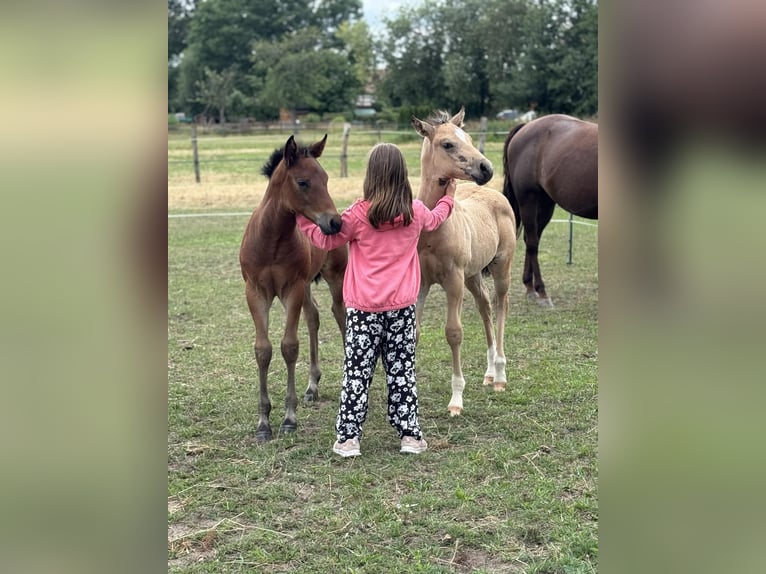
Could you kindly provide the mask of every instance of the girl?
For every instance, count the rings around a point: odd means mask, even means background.
[[[421,230],[433,231],[451,214],[456,184],[450,179],[445,186],[445,194],[431,212],[419,199],[414,201],[404,158],[398,147],[392,144],[378,144],[370,151],[363,189],[365,199],[356,201],[343,213],[341,231],[334,235],[324,235],[312,221],[300,215],[295,216],[299,226],[315,246],[329,251],[349,242],[349,260],[343,283],[344,302],[347,308],[344,370],[339,410],[336,422],[337,439],[332,450],[343,457],[360,456],[360,440],[368,406],[368,392],[377,360],[380,355],[385,370],[388,390],[388,419],[401,438],[400,452],[418,454],[428,449],[418,422],[418,406],[415,376],[415,305],[420,285],[420,269],[417,247]]]

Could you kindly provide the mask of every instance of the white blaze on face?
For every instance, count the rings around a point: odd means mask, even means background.
[[[467,143],[467,138],[466,134],[461,128],[457,128],[455,131],[456,135],[459,139],[465,143]]]

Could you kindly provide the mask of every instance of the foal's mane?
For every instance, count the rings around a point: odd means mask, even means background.
[[[429,124],[436,125],[442,125],[450,122],[451,116],[449,113],[443,110],[435,110],[432,114],[427,120]]]
[[[260,173],[270,179],[279,164],[282,160],[284,155],[284,147],[274,150],[268,160],[263,166]],[[297,143],[298,147],[298,154],[304,157],[308,157],[311,155],[308,147]]]
[[[452,115],[448,112],[443,110],[435,110],[432,114],[426,121],[432,125],[444,125],[450,123],[452,119]],[[457,127],[463,128],[464,124],[462,120]]]

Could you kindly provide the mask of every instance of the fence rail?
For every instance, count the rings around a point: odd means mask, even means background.
[[[194,125],[186,126],[186,131],[177,130],[176,133],[188,134],[189,140],[169,137],[168,165],[189,165],[194,171],[196,183],[201,181],[200,166],[219,163],[227,165],[246,164],[252,165],[267,160],[273,148],[282,144],[287,134],[303,135],[304,139],[320,139],[326,132],[338,137],[332,139],[341,143],[326,146],[323,158],[329,158],[334,168],[339,165],[340,178],[349,177],[349,163],[366,157],[369,147],[383,141],[391,141],[402,146],[411,175],[417,177],[419,169],[420,135],[412,129],[371,129],[367,126],[356,126],[346,123],[339,132],[337,123],[302,125],[299,130],[272,128],[256,133],[238,133],[233,131],[226,135],[209,135],[222,133],[218,130]],[[489,131],[489,122],[485,120],[475,125],[467,125],[466,130],[477,143],[480,150],[498,166],[502,164],[502,149],[508,130]],[[597,227],[597,223],[576,220],[570,216],[568,220],[551,220],[555,223],[569,223],[568,260],[571,265],[573,257],[573,228],[575,224]],[[251,138],[254,148],[260,148],[254,157],[252,148],[241,151],[232,148],[231,154],[219,153],[222,139],[247,144]],[[191,157],[172,158],[170,144],[171,140],[178,144],[184,140],[190,143]],[[170,218],[237,216],[250,213],[226,212],[220,213],[168,214]],[[215,153],[206,155],[206,144],[216,142]],[[265,147],[264,134],[274,136],[272,141]],[[364,172],[363,161],[358,161],[356,173]],[[182,149],[175,145],[173,151],[177,152]],[[349,144],[351,139],[354,144],[349,151]]]
[[[189,165],[194,172],[196,182],[201,183],[200,167],[215,164],[251,164],[267,160],[271,150],[259,150],[259,155],[253,156],[252,150],[248,150],[248,157],[244,156],[234,148],[229,154],[225,148],[221,154],[220,141],[235,141],[245,145],[252,138],[253,147],[263,147],[265,135],[273,136],[274,146],[280,145],[287,134],[293,134],[297,137],[321,139],[325,133],[336,135],[335,141],[340,141],[340,145],[327,145],[324,157],[333,158],[331,162],[339,161],[339,175],[344,178],[349,176],[349,162],[365,158],[369,148],[376,143],[387,141],[405,146],[409,144],[419,146],[422,137],[412,129],[383,129],[382,125],[372,130],[368,125],[355,126],[349,123],[344,124],[340,133],[336,122],[301,125],[298,130],[286,130],[284,126],[297,127],[292,124],[281,124],[249,132],[227,131],[228,135],[212,135],[221,133],[221,127],[210,127],[193,124],[169,131],[168,166]],[[466,125],[466,130],[477,143],[479,150],[488,155],[484,148],[488,145],[496,147],[504,141],[508,131],[489,131],[488,123],[484,117],[482,122]],[[403,149],[409,165],[414,168],[418,159],[412,149]],[[190,144],[186,152],[178,145],[182,140],[175,135],[188,135]],[[216,155],[206,154],[206,147],[210,142],[216,145]],[[179,151],[183,154],[191,152],[191,157],[171,157]]]

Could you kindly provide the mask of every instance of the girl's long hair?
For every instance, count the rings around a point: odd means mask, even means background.
[[[382,222],[393,222],[398,216],[402,214],[404,225],[409,225],[413,218],[413,194],[408,178],[408,172],[403,154],[395,144],[381,143],[373,147],[368,156],[368,165],[363,185],[364,199],[369,202],[368,217],[371,225],[377,229]]]

